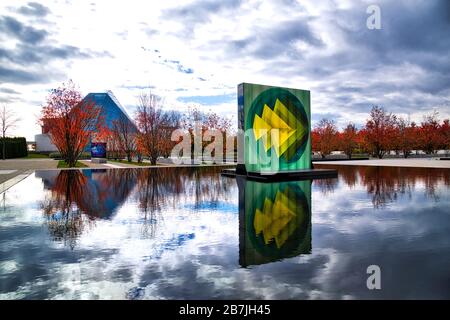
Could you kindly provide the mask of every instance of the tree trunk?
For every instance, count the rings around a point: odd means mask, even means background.
[[[5,152],[6,148],[5,140],[5,136],[3,134],[2,145],[2,157],[4,161],[6,158]]]
[[[69,156],[67,160],[64,161],[68,164],[68,166],[71,168],[76,166],[76,160],[73,156]]]

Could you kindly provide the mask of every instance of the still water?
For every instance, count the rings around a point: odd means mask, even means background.
[[[429,298],[450,299],[450,170],[403,168],[338,166],[339,177],[335,179],[276,183],[264,183],[220,177],[220,168],[180,168],[38,171],[0,195],[0,299],[330,299]],[[377,264],[381,270],[381,290],[367,289],[367,268]]]

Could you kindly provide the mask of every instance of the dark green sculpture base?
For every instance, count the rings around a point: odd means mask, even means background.
[[[333,169],[311,169],[294,171],[286,172],[278,172],[271,174],[262,174],[254,172],[246,172],[242,170],[234,169],[224,169],[221,174],[224,176],[229,177],[243,176],[250,180],[265,182],[288,181],[308,180],[319,179],[333,178],[337,178],[337,171]]]

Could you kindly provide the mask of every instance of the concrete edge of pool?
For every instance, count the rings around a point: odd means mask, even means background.
[[[4,193],[6,191],[13,186],[26,178],[35,171],[31,170],[27,170],[27,171],[20,173],[12,178],[0,184],[0,194]]]

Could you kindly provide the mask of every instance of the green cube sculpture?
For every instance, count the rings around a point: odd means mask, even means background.
[[[276,173],[311,169],[311,143],[310,92],[306,90],[243,83],[238,85],[238,117],[239,129],[244,131],[243,149],[239,151],[244,153],[239,158],[239,163],[245,166],[246,172],[267,173]]]

